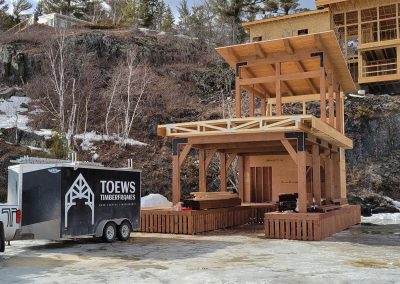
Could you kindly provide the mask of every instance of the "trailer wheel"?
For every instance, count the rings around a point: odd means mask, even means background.
[[[104,226],[102,238],[104,242],[108,242],[109,243],[113,242],[116,237],[117,232],[116,228],[116,224],[113,222],[109,222]]]
[[[117,234],[118,240],[122,241],[126,241],[130,238],[131,230],[132,232],[131,226],[129,222],[125,220],[118,226],[117,230]]]
[[[0,223],[0,252],[4,252],[5,250],[5,244],[6,246],[5,240],[5,236],[3,226],[1,222]]]

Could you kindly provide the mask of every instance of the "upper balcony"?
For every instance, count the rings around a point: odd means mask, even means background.
[[[163,136],[189,139],[194,144],[206,141],[233,141],[239,134],[243,141],[259,134],[261,139],[265,139],[265,134],[271,135],[289,132],[304,132],[334,146],[344,148],[352,148],[352,142],[344,134],[344,113],[343,98],[345,93],[356,92],[356,88],[346,64],[334,32],[330,31],[321,33],[217,48],[217,51],[236,72],[236,118],[220,120],[192,122],[159,126],[158,133]],[[302,106],[298,108],[290,107],[297,104]]]

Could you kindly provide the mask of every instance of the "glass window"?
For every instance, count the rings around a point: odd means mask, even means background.
[[[18,203],[18,173],[12,170],[8,170],[8,192],[7,203],[13,205],[17,205]]]

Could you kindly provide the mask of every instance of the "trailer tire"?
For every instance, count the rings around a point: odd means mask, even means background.
[[[0,221],[0,252],[4,252],[5,250],[5,245],[6,245],[5,241],[5,237],[3,225]]]
[[[116,237],[117,233],[116,224],[113,222],[107,222],[103,229],[102,240],[105,242],[110,243],[114,241]]]
[[[118,240],[123,241],[127,241],[130,237],[130,236],[132,229],[131,224],[126,220],[125,220],[118,226],[117,231],[117,236]]]

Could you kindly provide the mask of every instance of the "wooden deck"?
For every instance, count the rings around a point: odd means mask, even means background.
[[[350,226],[361,223],[361,211],[360,206],[347,205],[340,208],[340,209],[324,213],[282,213],[274,212],[265,214],[265,222],[264,222],[266,238],[277,239],[303,240],[306,241],[318,241],[349,228]]]
[[[221,229],[247,224],[264,223],[264,213],[275,211],[277,207],[273,204],[242,204],[244,205],[235,207],[203,210],[181,211],[173,211],[172,209],[152,208],[141,210],[141,232],[154,233],[183,234],[191,235]]]

